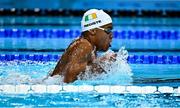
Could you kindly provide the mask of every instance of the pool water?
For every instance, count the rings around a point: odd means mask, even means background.
[[[178,28],[179,24],[179,18],[172,19],[164,18],[134,18],[136,19],[128,18],[123,19],[119,18],[114,18],[115,24],[114,36],[111,49],[119,53],[119,57],[116,62],[111,64],[112,65],[107,64],[103,67],[109,72],[98,75],[93,75],[87,72],[87,73],[84,79],[79,79],[69,85],[62,82],[62,76],[52,77],[48,77],[48,75],[54,68],[59,58],[62,54],[64,49],[68,46],[70,42],[80,34],[78,23],[80,19],[78,18],[70,23],[70,27],[66,26],[61,28],[62,22],[67,23],[73,18],[38,18],[35,21],[34,18],[27,18],[18,17],[14,18],[8,17],[1,17],[0,20],[4,24],[4,28],[0,29],[0,107],[180,107],[180,58],[180,41],[179,43],[180,33]],[[87,89],[88,91],[83,92],[79,91],[81,86],[85,86],[88,85],[92,87]],[[36,26],[25,26],[24,22],[34,25]],[[76,88],[65,88],[70,85]],[[101,89],[97,89],[99,85],[103,87]],[[118,88],[111,89],[115,86],[120,87]],[[51,85],[56,87],[51,89]],[[43,25],[49,25],[47,28]],[[18,88],[19,86],[23,86],[23,88]],[[48,24],[42,24],[47,22],[48,19]],[[57,22],[59,24],[52,25]],[[102,55],[101,51],[98,55]],[[60,86],[61,90],[57,90]],[[14,21],[11,25],[12,19]],[[37,22],[41,23],[39,26]],[[120,53],[118,52],[120,48]]]
[[[180,82],[179,78],[180,76],[179,72],[180,68],[178,64],[130,64],[130,65],[133,75],[126,79],[123,77],[128,77],[128,75],[124,76],[121,74],[112,75],[105,79],[101,79],[95,80],[97,79],[91,80],[93,79],[87,80],[79,80],[74,82],[74,84],[84,84],[97,85],[101,84],[110,85],[119,85],[117,84],[129,85],[150,86],[179,86]],[[0,84],[35,84],[40,80],[46,77],[51,70],[55,67],[56,63],[57,62],[34,62],[28,61],[30,62],[22,62],[18,63],[16,62],[6,63],[2,63],[1,61],[0,72],[0,77],[1,81]],[[124,82],[128,82],[129,78],[133,78],[132,82],[126,83]],[[122,78],[123,79],[125,80],[123,82]],[[38,81],[36,83],[35,79],[36,80]],[[50,82],[49,82],[49,83],[54,84]],[[59,82],[54,83],[56,84]]]
[[[164,93],[160,91],[154,91],[150,93],[133,93],[129,92],[121,93],[114,93],[108,92],[103,93],[94,91],[82,92],[74,92],[72,88],[69,89],[73,91],[60,91],[56,93],[50,93],[46,92],[40,93],[36,92],[32,92],[16,93],[19,91],[14,91],[9,93],[4,90],[0,88],[1,92],[0,99],[1,101],[0,106],[3,107],[78,107],[139,107],[180,107],[179,101],[180,101],[178,92],[170,92]],[[179,75],[180,69],[179,64],[128,64],[123,61],[119,61],[120,67],[113,67],[109,74],[103,74],[98,77],[80,80],[78,80],[70,84],[76,86],[90,85],[94,86],[103,85],[111,85],[109,86],[118,85],[124,86],[151,87],[169,87],[173,88],[173,90],[177,89],[180,84]],[[59,79],[55,78],[54,79],[50,78],[46,79],[47,75],[53,69],[57,62],[55,61],[5,61],[0,63],[0,86],[7,85],[28,85],[32,86],[37,84],[44,85],[59,85],[66,86],[66,84],[62,83]],[[23,54],[30,52],[21,52]],[[106,91],[107,87],[103,89]],[[116,71],[120,68],[122,68],[118,71]]]
[[[5,95],[1,94],[0,96],[1,102],[0,107],[8,106],[9,107],[35,107],[179,107],[180,105],[179,100],[180,102],[179,95],[175,94],[109,94],[89,93],[59,93],[57,94],[40,94],[12,95],[7,94]]]

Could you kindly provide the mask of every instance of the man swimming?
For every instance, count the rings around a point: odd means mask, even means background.
[[[92,72],[100,73],[106,71],[96,62],[94,62],[98,59],[97,56],[97,51],[106,51],[109,49],[111,41],[112,41],[112,28],[113,30],[112,20],[110,16],[102,10],[92,9],[91,9],[84,13],[81,23],[82,33],[80,37],[70,44],[68,48],[67,48],[62,56],[58,62],[54,70],[51,75],[52,76],[56,75],[60,75],[64,76],[64,81],[65,83],[69,83],[74,81],[77,80],[77,76],[81,73],[85,72],[87,66],[90,66]],[[107,56],[99,59],[103,61],[110,58],[110,55],[108,58]],[[113,54],[112,57],[114,56]]]

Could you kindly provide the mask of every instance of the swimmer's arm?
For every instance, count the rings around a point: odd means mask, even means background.
[[[81,45],[77,46],[79,47],[75,49],[72,54],[70,58],[70,60],[68,64],[66,65],[65,70],[66,71],[64,77],[64,82],[68,83],[72,82],[76,80],[78,75],[82,72],[85,71],[87,65],[89,60],[91,59],[91,53],[93,49],[92,50],[91,46],[89,46],[86,44],[81,43]]]
[[[51,75],[49,76],[52,76],[60,74],[61,73],[59,73],[61,69],[60,70],[61,66],[60,68],[61,61],[59,60],[53,72],[49,74]]]
[[[74,81],[77,80],[77,76],[81,73],[79,72],[85,71],[87,64],[87,62],[80,63],[76,62],[71,62],[67,64],[67,68],[66,72],[64,76],[64,81],[65,83],[69,83]]]

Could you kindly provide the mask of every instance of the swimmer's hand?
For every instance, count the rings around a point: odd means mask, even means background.
[[[117,54],[113,52],[109,53],[108,53],[104,55],[104,56],[99,58],[100,62],[106,61],[110,61],[108,62],[112,61],[110,62],[116,61]]]
[[[111,63],[116,61],[117,54],[113,52],[109,53],[107,53],[102,56],[103,57],[99,57],[93,61],[96,61],[92,64],[91,65],[91,71],[93,72],[100,73],[104,72],[107,73],[106,70],[103,69],[102,64],[106,62],[107,62]]]

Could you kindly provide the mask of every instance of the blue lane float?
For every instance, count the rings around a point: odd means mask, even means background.
[[[75,38],[79,36],[80,36],[81,31],[80,30],[62,29],[0,29],[0,37],[3,38],[23,38],[21,37],[30,38]],[[113,31],[114,37],[114,38],[121,39],[149,39],[147,40],[153,39],[157,39],[162,40],[167,39],[176,40],[180,38],[180,32],[176,30],[169,30],[163,31],[165,30],[160,31],[156,30],[149,30],[145,31],[141,30],[115,30]]]
[[[128,58],[128,63],[135,64],[180,64],[180,56],[179,56],[173,55],[175,56],[167,55],[169,56],[163,55],[129,55]],[[59,55],[43,54],[14,54],[16,55],[10,54],[0,54],[0,61],[16,61],[14,60],[24,61],[28,60],[33,61],[40,61],[44,62],[53,61],[57,61],[60,57]]]

